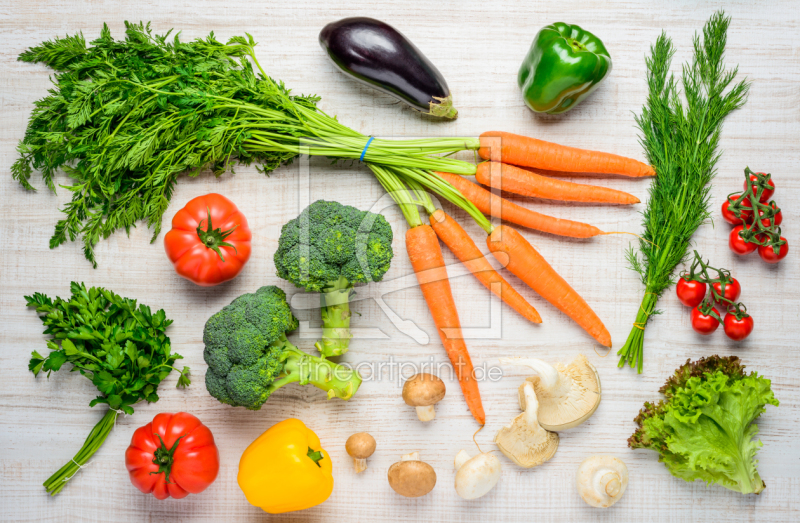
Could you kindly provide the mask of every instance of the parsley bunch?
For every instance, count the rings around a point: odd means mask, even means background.
[[[18,144],[19,158],[12,166],[12,176],[28,189],[34,189],[29,180],[34,170],[39,170],[47,186],[55,192],[55,173],[62,168],[74,182],[66,187],[73,197],[63,210],[66,216],[57,223],[49,247],[82,237],[85,256],[96,266],[94,247],[98,241],[143,219],[154,232],[153,241],[160,232],[162,216],[169,204],[178,176],[185,172],[194,177],[206,168],[219,177],[235,161],[248,165],[255,162],[265,174],[294,159],[300,153],[369,162],[376,165],[475,174],[475,166],[459,160],[434,156],[480,147],[478,138],[439,138],[395,141],[370,138],[345,126],[316,108],[319,97],[293,96],[283,83],[266,76],[255,57],[253,37],[235,36],[223,45],[211,34],[206,38],[182,43],[178,36],[154,35],[148,25],[126,23],[126,39],[116,41],[105,24],[99,38],[88,47],[82,34],[49,40],[20,54],[19,61],[44,63],[56,71],[49,95],[35,103],[24,139]]]
[[[674,51],[672,40],[662,33],[651,48],[651,56],[646,60],[649,95],[641,114],[636,117],[636,122],[642,134],[640,140],[649,162],[656,171],[643,219],[644,231],[636,252],[632,247],[626,255],[631,266],[640,275],[646,291],[627,341],[618,353],[620,367],[627,363],[642,373],[644,331],[649,318],[654,313],[658,297],[672,284],[675,267],[685,259],[692,235],[709,217],[709,185],[715,174],[715,166],[720,157],[718,147],[723,121],[729,113],[741,107],[746,101],[749,83],[744,80],[732,85],[738,68],[727,70],[723,61],[730,18],[717,11],[705,24],[702,37],[695,35],[693,61],[683,67],[681,83],[686,104],[681,101],[678,81],[669,71]]]
[[[92,431],[78,454],[43,484],[51,495],[56,495],[101,446],[113,428],[118,413],[134,414],[133,405],[141,400],[156,402],[159,398],[156,392],[159,384],[173,369],[180,373],[177,386],[184,387],[190,384],[188,366],[179,371],[173,365],[183,356],[171,352],[170,340],[164,332],[171,323],[162,309],[153,314],[147,305],[137,305],[135,300],[121,297],[103,288],[90,287],[72,282],[70,287],[72,295],[68,301],[58,297],[54,300],[40,293],[25,297],[28,306],[36,308],[46,328],[44,332],[54,337],[46,343],[51,352],[46,357],[34,351],[28,367],[36,375],[60,370],[65,363],[72,363],[72,372],[77,371],[92,381],[101,394],[90,402],[90,406],[107,403],[109,410]]]

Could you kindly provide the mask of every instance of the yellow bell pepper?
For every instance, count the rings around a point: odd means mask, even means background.
[[[329,454],[321,447],[321,443],[317,435],[300,420],[289,418],[271,427],[247,447],[240,460],[237,482],[250,503],[261,508],[268,513],[274,514],[307,509],[323,502],[331,495],[333,488],[332,464]]]

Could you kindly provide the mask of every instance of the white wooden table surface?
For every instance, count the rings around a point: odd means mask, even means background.
[[[0,130],[0,275],[0,520],[7,521],[513,521],[797,521],[800,517],[800,398],[798,230],[800,103],[800,48],[797,43],[799,2],[639,2],[455,1],[425,2],[368,0],[337,8],[323,1],[265,2],[260,0],[95,2],[3,0],[0,4],[0,104],[3,124]],[[314,387],[281,389],[258,413],[222,405],[208,395],[203,385],[202,330],[206,318],[239,295],[270,283],[296,291],[274,275],[272,257],[282,224],[297,214],[300,199],[328,198],[367,209],[383,192],[364,168],[311,161],[310,191],[299,187],[297,166],[280,169],[268,180],[251,168],[238,168],[235,175],[181,179],[164,219],[165,227],[188,199],[213,191],[229,196],[247,216],[254,234],[253,256],[243,273],[230,284],[204,290],[176,276],[159,241],[151,246],[145,227],[104,240],[97,248],[99,267],[93,270],[76,243],[48,250],[48,240],[68,191],[27,193],[11,180],[9,170],[33,104],[48,89],[48,69],[15,61],[20,51],[52,37],[82,30],[89,40],[97,36],[104,21],[119,38],[125,21],[151,20],[156,30],[181,29],[185,38],[204,37],[211,29],[222,39],[248,31],[257,39],[259,60],[268,72],[298,92],[322,95],[321,107],[358,131],[383,136],[476,136],[486,130],[504,130],[642,159],[633,121],[645,98],[644,56],[663,28],[676,40],[676,65],[689,58],[692,34],[721,6],[732,16],[727,56],[753,83],[749,103],[726,121],[721,143],[724,152],[711,194],[713,209],[741,185],[744,166],[773,173],[778,187],[775,198],[784,208],[784,232],[794,250],[780,266],[767,266],[756,257],[736,260],[727,247],[728,226],[717,217],[695,234],[696,247],[717,266],[730,268],[743,285],[742,299],[755,319],[756,329],[747,341],[735,346],[720,331],[708,339],[692,333],[688,313],[669,290],[659,304],[663,312],[647,329],[644,375],[616,367],[617,357],[598,358],[591,339],[561,313],[509,277],[542,314],[545,324],[535,328],[503,305],[501,335],[468,342],[476,365],[495,365],[500,356],[533,356],[556,362],[584,352],[600,371],[604,392],[599,410],[586,424],[562,434],[560,448],[550,463],[525,471],[502,457],[503,476],[495,491],[471,503],[454,494],[452,460],[459,448],[475,453],[471,437],[476,427],[453,380],[435,421],[424,426],[402,402],[397,374],[366,381],[352,402],[329,401]],[[162,385],[158,404],[137,404],[135,416],[124,417],[91,462],[55,499],[47,496],[40,483],[73,456],[105,409],[87,407],[97,391],[83,376],[66,372],[36,379],[26,368],[31,350],[46,350],[40,320],[24,306],[23,294],[37,292],[65,296],[71,279],[102,286],[167,311],[173,347],[193,370],[194,383],[186,391],[174,389],[174,374]],[[748,366],[771,379],[781,407],[768,409],[760,421],[759,469],[768,487],[759,497],[674,479],[651,451],[626,448],[641,403],[658,398],[657,388],[684,360],[714,354],[739,354]],[[371,90],[360,87],[333,68],[316,42],[324,24],[353,14],[373,16],[391,23],[413,40],[446,76],[461,114],[456,122],[433,122]],[[247,445],[271,425],[288,417],[298,417],[317,433],[335,461],[335,490],[324,505],[302,512],[271,517],[247,503],[236,482],[238,459]],[[183,411],[194,413],[213,430],[223,461],[218,480],[203,493],[180,500],[158,501],[131,486],[122,456],[133,431],[159,412]],[[578,108],[561,117],[536,117],[524,106],[515,82],[517,68],[538,28],[555,20],[579,24],[602,38],[614,59],[613,72],[601,88]],[[627,236],[600,237],[589,241],[567,241],[527,231],[525,235],[600,314],[619,349],[630,330],[643,293],[638,277],[626,267]],[[354,339],[345,362],[445,362],[445,356],[417,286],[388,294],[385,301],[402,318],[414,320],[433,340],[421,346],[396,330],[372,299],[356,303],[354,325],[381,328],[387,339]],[[631,483],[623,499],[610,510],[591,509],[579,499],[573,484],[578,463],[594,453],[611,453],[627,462]],[[436,469],[439,483],[430,495],[419,499],[400,498],[387,486],[386,469],[404,453],[416,450]],[[478,440],[487,451],[495,432],[517,414],[516,389],[525,373],[511,368],[503,380],[480,384],[488,421]],[[553,215],[590,222],[606,230],[640,231],[640,205],[630,208],[561,205],[536,201],[525,205]],[[490,294],[469,276],[451,282],[464,326],[489,327]],[[355,477],[343,446],[347,436],[362,429],[374,434],[379,447],[366,472]],[[402,238],[406,227],[395,207],[385,211],[394,228],[396,257],[386,279],[412,274]],[[647,197],[648,180],[601,179],[592,181]],[[294,342],[309,350],[314,340],[293,336]]]

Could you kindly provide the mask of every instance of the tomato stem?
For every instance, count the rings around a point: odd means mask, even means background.
[[[233,248],[235,252],[238,252],[235,246],[225,241],[226,238],[231,235],[238,226],[238,224],[226,231],[222,231],[221,228],[213,229],[210,213],[210,209],[207,207],[208,218],[207,219],[207,229],[203,231],[203,220],[200,221],[196,230],[199,238],[206,247],[215,251],[223,262],[226,262],[220,248],[224,246]]]
[[[154,433],[158,438],[161,444],[161,446],[155,450],[152,462],[159,467],[159,471],[150,472],[150,475],[165,473],[166,484],[170,484],[169,477],[174,458],[174,452],[177,450],[180,440],[188,434],[181,435],[175,442],[171,448],[167,449],[162,437],[158,434]]]

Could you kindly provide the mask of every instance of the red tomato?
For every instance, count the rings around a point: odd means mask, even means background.
[[[722,291],[722,286],[720,282],[713,283],[713,287],[716,293],[721,296],[735,303],[741,293],[741,287],[739,281],[732,277],[732,282],[725,286],[725,292],[723,296]]]
[[[739,255],[745,255],[753,252],[758,248],[758,244],[743,241],[745,240],[739,235],[743,230],[743,225],[738,225],[731,230],[729,237],[729,247],[731,251]]]
[[[700,334],[704,335],[708,335],[714,332],[719,326],[719,321],[714,316],[703,314],[697,307],[693,307],[691,314],[691,323],[694,330]],[[716,308],[712,308],[712,311],[719,314]]]
[[[752,218],[752,210],[741,210],[741,218],[738,218],[733,212],[729,210],[729,201],[726,199],[721,208],[723,218],[729,223],[733,225],[738,225],[744,223],[749,223]],[[742,201],[743,206],[751,207],[750,200],[746,199]],[[734,201],[740,198],[742,195],[732,195],[730,200]]]
[[[758,253],[762,260],[771,264],[776,264],[786,257],[789,251],[788,242],[787,242],[780,246],[778,254],[776,254],[772,246],[766,246],[764,245],[758,246]],[[780,240],[785,241],[785,237],[780,237]]]
[[[770,227],[771,223],[773,220],[776,226],[780,225],[782,222],[782,211],[778,210],[772,219],[766,218],[762,218],[761,222],[764,227]],[[773,209],[777,209],[777,205],[773,202],[769,205]],[[760,218],[765,214],[764,212],[759,210],[758,214]]]
[[[774,193],[775,189],[775,185],[771,178],[768,183],[768,187],[763,190],[759,198],[759,202],[767,202]],[[757,182],[758,178],[756,174],[763,175],[766,173],[753,173],[749,175],[749,180],[744,181],[744,189],[746,190],[748,186],[748,182],[752,184],[752,189],[754,194],[757,194],[758,188]]]
[[[245,217],[230,200],[221,195],[212,193],[192,199],[172,219],[172,229],[165,236],[164,243],[167,254],[179,275],[201,286],[213,286],[232,279],[238,275],[250,257],[252,236]]]
[[[748,337],[754,328],[754,322],[751,316],[747,316],[740,319],[737,319],[734,314],[728,313],[724,319],[724,332],[729,338],[736,341],[740,341]]]
[[[152,493],[156,498],[162,500],[171,497],[178,499],[201,492],[214,482],[219,470],[219,454],[211,431],[196,417],[183,411],[175,414],[163,413],[156,415],[153,421],[135,431],[125,455],[126,465],[132,484],[144,493]]]
[[[686,307],[694,307],[700,304],[705,296],[706,295],[707,287],[705,283],[689,280],[685,280],[682,276],[678,281],[676,287],[676,292],[679,299]]]

